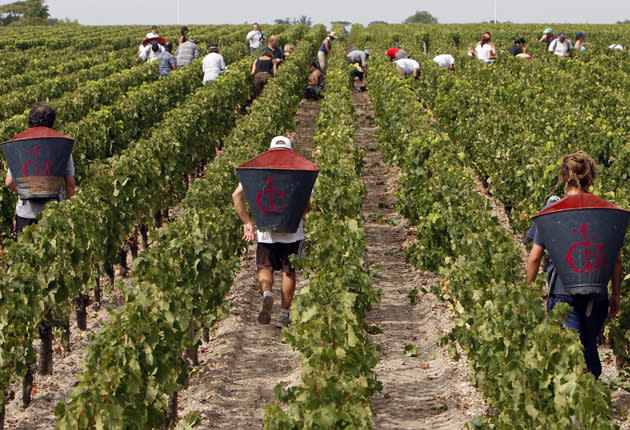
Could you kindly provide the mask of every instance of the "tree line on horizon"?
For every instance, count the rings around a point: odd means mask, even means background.
[[[45,25],[68,24],[78,24],[78,20],[70,20],[68,19],[60,20],[56,18],[51,18],[48,6],[44,4],[44,0],[26,0],[22,1],[16,1],[8,4],[0,5],[0,26],[17,25]]]
[[[44,4],[45,0],[22,0],[0,5],[0,26],[17,25],[44,25],[67,24],[79,24],[78,20],[50,18],[49,7]],[[426,10],[418,11],[404,20],[402,24],[439,24],[438,19]],[[304,24],[310,27],[312,26],[312,19],[308,16],[303,15],[297,18],[279,18],[274,20],[274,24]],[[341,24],[345,26],[349,26],[353,23],[349,21],[333,21],[332,24]],[[630,19],[615,22],[617,24],[630,24]],[[373,21],[369,24],[389,24],[384,21]]]

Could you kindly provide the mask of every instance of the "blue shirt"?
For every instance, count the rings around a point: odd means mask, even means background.
[[[177,65],[174,56],[169,52],[165,50],[165,51],[160,54],[158,58],[159,74],[161,76],[168,76],[171,70],[173,65]]]
[[[548,285],[551,285],[549,294],[559,295],[569,295],[569,293],[563,285],[561,280],[557,273],[554,275],[555,266],[550,256],[549,258],[547,268],[547,281]],[[544,243],[535,223],[530,228],[527,234],[527,238],[531,240],[536,244],[546,249]],[[555,203],[561,199],[557,196],[553,196],[548,199],[547,203],[542,210]],[[554,281],[551,277],[555,277]]]

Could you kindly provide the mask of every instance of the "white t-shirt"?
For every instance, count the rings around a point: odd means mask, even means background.
[[[157,52],[152,51],[152,44],[148,43],[143,49],[139,56],[142,60],[146,60],[147,62],[151,62],[157,60],[160,54],[165,51],[165,48],[160,44],[159,43],[159,48]]]
[[[292,233],[283,232],[265,231],[261,231],[257,229],[257,241],[260,243],[292,243],[300,240],[304,240],[304,231],[303,220],[301,219],[298,226],[296,232]],[[242,182],[238,184],[242,189]]]
[[[412,74],[415,69],[420,69],[420,66],[418,62],[412,59],[405,58],[407,59],[402,59],[394,61],[394,63],[402,69],[406,76]]]
[[[549,52],[561,57],[564,57],[572,47],[572,43],[569,39],[565,38],[564,42],[562,43],[557,39],[552,41],[549,46]]]
[[[433,61],[439,65],[441,67],[449,67],[449,66],[454,64],[455,60],[453,56],[449,54],[442,54],[433,58]]]
[[[481,44],[478,44],[475,49],[475,50],[477,54],[477,58],[486,62],[490,62],[494,61],[494,59],[490,59],[490,54],[491,54],[493,50],[492,45],[491,45],[487,43],[482,46]]]
[[[217,78],[221,72],[226,68],[225,63],[223,58],[220,54],[215,52],[212,52],[205,56],[202,62],[202,69],[204,73],[203,83],[210,81]]]
[[[155,34],[151,32],[149,32],[145,37],[145,39],[156,38],[160,36],[156,33]]]
[[[622,45],[618,44],[613,44],[609,46],[609,49],[619,50],[623,51],[624,49]]]
[[[304,221],[300,220],[297,231],[293,233],[277,232],[273,232],[261,231],[257,230],[257,239],[259,243],[292,243],[300,240],[304,240],[304,233],[303,222]]]
[[[261,41],[260,41],[262,34],[262,32],[254,30],[251,30],[247,35],[247,40],[249,40],[250,48],[253,49],[258,49],[261,45]]]
[[[43,211],[47,203],[34,200],[21,200],[18,196],[18,200],[16,206],[16,215],[23,218],[33,219],[37,218],[37,215]],[[75,171],[72,154],[71,153],[64,173],[65,177],[74,177]],[[63,186],[59,191],[59,201],[63,201]],[[7,168],[7,175],[11,175],[11,170]]]

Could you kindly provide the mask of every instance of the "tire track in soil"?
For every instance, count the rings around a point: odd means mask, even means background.
[[[273,289],[274,303],[271,324],[265,325],[257,323],[257,316],[260,308],[261,298],[255,272],[255,245],[250,245],[247,254],[241,261],[241,266],[227,299],[231,302],[230,315],[218,323],[209,342],[202,345],[199,352],[200,367],[198,372],[191,380],[188,388],[179,393],[178,415],[181,419],[192,412],[198,412],[202,422],[195,429],[261,429],[263,424],[265,404],[274,401],[273,388],[282,380],[287,385],[299,384],[301,372],[299,353],[281,341],[281,330],[275,326],[280,308],[280,274],[275,272]],[[318,102],[303,100],[295,117],[296,131],[285,133],[292,141],[295,152],[308,159],[313,147],[313,133],[319,109]],[[305,277],[298,272],[296,294],[306,283]]]
[[[390,430],[397,429],[460,429],[474,417],[485,413],[486,408],[477,391],[470,384],[466,360],[454,361],[449,357],[446,347],[440,347],[437,343],[441,334],[453,327],[446,304],[430,293],[423,293],[422,289],[436,284],[439,280],[431,273],[416,270],[405,262],[404,248],[414,241],[415,230],[407,226],[406,221],[396,210],[395,194],[400,171],[384,164],[374,132],[372,105],[367,93],[353,92],[353,102],[355,109],[355,121],[358,125],[355,140],[358,146],[365,149],[365,165],[361,174],[368,191],[361,208],[366,222],[367,262],[374,276],[373,288],[383,290],[383,298],[368,314],[367,323],[376,324],[383,333],[370,335],[371,340],[381,345],[381,361],[374,369],[383,385],[383,391],[371,398],[376,415],[374,429]],[[417,357],[405,356],[404,347],[409,344],[417,345]],[[418,289],[417,304],[413,305],[407,293],[414,288]]]

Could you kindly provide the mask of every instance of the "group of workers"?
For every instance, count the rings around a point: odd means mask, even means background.
[[[573,307],[565,321],[565,326],[577,330],[584,348],[584,356],[588,370],[597,378],[601,373],[601,364],[597,354],[596,338],[600,331],[606,318],[615,316],[619,311],[621,271],[621,254],[614,256],[612,275],[612,292],[610,297],[604,288],[600,293],[581,294],[568,292],[562,285],[559,277],[553,273],[553,263],[550,257],[545,258],[545,241],[534,225],[527,236],[534,242],[527,263],[527,279],[530,283],[535,281],[542,261],[546,260],[549,288],[546,306],[549,311],[558,303],[567,303]],[[299,253],[304,232],[301,224],[295,236],[277,241],[263,239],[267,233],[258,231],[259,242],[257,252],[257,268],[262,300],[257,322],[264,324],[270,323],[273,306],[272,286],[274,269],[282,272],[281,294],[282,302],[277,326],[283,327],[291,323],[289,311],[295,288],[295,272],[292,266],[290,256]],[[582,151],[564,156],[558,177],[558,186],[564,186],[564,195],[569,196],[588,194],[598,171],[594,160]],[[420,74],[420,64],[399,48],[389,48],[386,53],[401,75],[418,78]],[[256,229],[247,213],[242,185],[238,185],[233,195],[235,207],[244,224],[243,239],[251,241],[255,238]],[[353,66],[351,73],[353,80],[363,80],[367,71],[367,62],[371,54],[369,50],[351,50],[345,59]],[[496,58],[496,50],[489,34],[484,34],[474,54],[485,61]],[[322,69],[322,58],[310,63],[311,77],[310,83],[325,76],[326,61]],[[441,54],[432,59],[438,66],[453,70],[455,59],[450,54]],[[526,55],[525,39],[517,39],[509,53],[515,56]],[[291,150],[292,143],[286,137],[278,136],[271,142],[271,151],[280,146]],[[323,53],[330,53],[330,44],[324,41],[322,45]],[[553,40],[563,44],[561,32]],[[551,205],[561,198],[554,198],[547,203]],[[583,34],[578,34],[578,40],[583,42]],[[556,48],[549,42],[551,53]],[[327,37],[328,42],[332,40],[329,33]]]
[[[138,61],[158,61],[158,74],[161,76],[168,76],[171,71],[189,64],[195,59],[199,58],[199,48],[196,43],[188,38],[189,30],[187,26],[182,26],[178,41],[178,45],[175,57],[172,53],[173,46],[172,42],[160,37],[157,30],[157,26],[153,26],[150,32],[146,34],[145,38],[139,48]],[[219,53],[219,48],[217,44],[208,44],[207,53],[202,62],[202,68],[204,73],[203,80],[204,84],[218,77],[220,73],[226,69],[225,61]]]
[[[259,95],[270,78],[274,77],[278,68],[287,57],[292,54],[295,47],[292,43],[285,44],[284,49],[280,49],[280,41],[277,35],[270,35],[267,46],[262,44],[267,40],[256,22],[253,26],[253,30],[249,32],[247,36],[250,46],[250,53],[254,55],[257,51],[256,57],[252,65],[251,73],[254,80],[254,90],[255,96]]]
[[[249,43],[250,53],[254,53],[258,51],[257,57],[252,65],[252,74],[254,78],[255,95],[259,95],[268,80],[275,75],[278,67],[293,51],[295,46],[290,43],[285,45],[283,51],[279,47],[279,38],[275,35],[271,35],[267,46],[262,45],[267,40],[258,23],[254,23],[251,31],[247,34],[246,38]],[[317,61],[310,62],[309,67],[310,72],[307,87],[304,93],[305,98],[316,100],[321,98],[325,80],[324,78],[328,68],[328,60],[332,47],[332,43],[337,37],[336,31],[331,31],[326,35],[319,48],[317,54]]]
[[[244,224],[243,239],[251,241],[258,237],[257,269],[262,298],[258,321],[263,324],[270,323],[273,306],[272,286],[274,270],[282,270],[282,298],[278,325],[283,327],[291,323],[289,311],[295,289],[295,271],[291,262],[291,255],[299,254],[304,238],[303,222],[294,233],[284,233],[257,231],[247,211],[243,187],[239,183],[232,196],[236,211]],[[596,338],[606,318],[618,314],[622,265],[620,254],[615,256],[611,296],[604,292],[594,296],[572,296],[549,268],[554,264],[548,261],[547,269],[550,286],[548,306],[549,310],[562,301],[574,307],[566,320],[566,326],[579,330],[588,369],[597,377],[602,373],[597,351]],[[155,26],[141,45],[139,59],[146,60],[156,59],[159,63],[160,75],[166,75],[178,66],[185,66],[200,56],[196,45],[187,39],[188,29],[182,26],[177,53],[177,61],[172,54],[172,43],[161,41]],[[593,159],[584,153],[574,153],[563,158],[557,187],[563,185],[566,196],[587,193],[596,178],[597,166]],[[279,38],[271,35],[267,46],[256,45],[267,40],[255,23],[252,35],[248,34],[251,52],[260,51],[252,66],[255,82],[258,74],[267,73],[267,79],[274,74],[286,56],[292,52],[293,46],[286,46],[284,52],[278,48]],[[331,31],[323,41],[318,53],[318,61],[310,63],[311,76],[308,86],[317,86],[323,84],[333,40],[338,36]],[[16,238],[24,227],[37,222],[37,216],[48,202],[19,199],[16,209]],[[545,242],[534,226],[528,236],[534,243],[527,264],[527,280],[534,283],[545,251]],[[420,65],[401,48],[390,48],[385,52],[402,76],[420,76]],[[53,129],[56,116],[55,110],[46,105],[36,104],[28,115],[29,128]],[[226,67],[216,44],[211,44],[203,61],[204,83],[216,78]],[[352,50],[346,57],[348,62],[353,65],[352,76],[358,80],[364,80],[371,51]],[[75,191],[73,158],[69,154],[59,195],[50,200],[63,200],[62,187],[66,188],[66,198],[72,197]],[[489,34],[485,32],[475,50],[476,57],[487,62],[496,57],[496,50]],[[558,45],[571,44],[562,32],[550,39],[551,29],[547,29],[540,41],[548,43],[549,51],[557,55],[561,50]],[[292,141],[279,135],[271,141],[270,150],[292,150]],[[454,58],[447,53],[432,58],[441,67],[454,69]],[[525,40],[518,39],[510,53],[516,56],[526,53]],[[10,169],[4,182],[11,190],[18,191]],[[578,33],[576,48],[581,50],[584,45],[584,33]],[[322,96],[313,89],[315,97]],[[310,204],[306,205],[305,212],[310,209]]]
[[[552,28],[546,28],[538,42],[546,43],[548,52],[559,57],[570,57],[573,50],[585,52],[589,43],[585,41],[586,33],[580,31],[576,33],[574,45],[564,32],[560,32],[554,35]],[[473,56],[483,61],[488,64],[492,64],[496,59],[497,55],[497,51],[489,32],[485,32],[481,37],[474,50],[470,49],[468,51],[469,55]],[[527,53],[526,40],[522,37],[515,40],[513,45],[508,52],[513,56],[528,59],[533,58]],[[623,46],[615,43],[609,46],[609,49],[618,50],[624,50]]]

